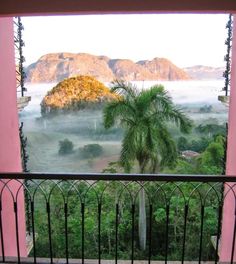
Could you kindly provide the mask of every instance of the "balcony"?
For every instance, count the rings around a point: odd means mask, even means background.
[[[219,176],[161,175],[101,174],[5,174],[0,175],[1,180],[0,209],[0,239],[2,262],[67,263],[116,263],[138,263],[189,263],[189,261],[199,263],[205,262],[218,263],[219,259],[220,247],[222,213],[224,202],[233,197],[233,203],[235,208],[235,186],[232,177]],[[23,212],[19,210],[20,194],[24,191],[25,201],[25,214],[27,233],[32,239],[32,247],[28,258],[21,257],[20,243],[19,216]],[[4,230],[3,215],[5,210],[10,210],[13,217],[14,227],[16,231],[11,239],[16,241],[15,258],[5,255],[5,240],[8,235]],[[231,253],[231,263],[233,263],[236,225],[234,225],[234,234],[229,238],[228,249]],[[145,247],[141,249],[140,240],[141,235],[145,241]],[[139,233],[140,218],[144,232]],[[7,196],[9,202],[7,208],[3,203]]]

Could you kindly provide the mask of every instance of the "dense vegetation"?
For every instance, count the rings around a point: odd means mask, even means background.
[[[101,258],[114,259],[116,250],[116,223],[118,228],[118,239],[117,250],[119,259],[130,259],[132,246],[132,234],[134,234],[134,259],[147,259],[150,245],[150,219],[152,223],[151,235],[152,243],[151,259],[156,260],[164,260],[166,253],[166,243],[168,243],[168,260],[181,260],[182,253],[185,215],[187,215],[185,251],[185,260],[197,260],[199,256],[199,250],[201,226],[202,201],[204,205],[204,225],[202,241],[202,260],[209,260],[214,258],[214,249],[210,238],[217,233],[218,205],[218,198],[214,190],[208,192],[211,187],[207,184],[203,185],[196,189],[197,184],[186,183],[179,185],[168,183],[149,183],[145,185],[146,197],[147,225],[147,247],[143,251],[139,245],[138,226],[139,216],[137,191],[141,189],[139,183],[129,183],[125,185],[121,182],[100,182],[81,182],[59,182],[60,189],[52,182],[47,182],[47,186],[41,185],[44,195],[38,190],[34,200],[38,203],[35,207],[35,225],[38,236],[36,243],[36,251],[38,256],[49,257],[48,217],[46,207],[46,199],[51,189],[52,191],[48,199],[50,205],[50,214],[53,257],[65,257],[65,200],[67,204],[67,227],[69,247],[69,258],[82,258],[82,234],[84,230],[84,258],[98,258],[99,238],[99,222],[100,218],[100,242]],[[169,217],[168,228],[168,238],[166,234],[167,212]],[[221,186],[215,187],[219,194]],[[101,209],[101,214],[99,219],[99,208]],[[153,207],[150,212],[150,203]],[[84,229],[82,220],[84,218]],[[134,219],[131,217],[134,212]],[[134,226],[134,233],[131,231]]]
[[[102,107],[105,102],[113,100],[119,98],[114,94],[112,94],[108,88],[103,84],[91,76],[87,76],[79,75],[79,76],[66,79],[56,85],[44,98],[41,104],[41,112],[43,116],[50,113],[56,113],[61,110],[66,111],[71,111],[80,110],[85,108],[97,109]]]

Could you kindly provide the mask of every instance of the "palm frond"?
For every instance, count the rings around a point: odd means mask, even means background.
[[[161,167],[168,166],[174,166],[177,159],[177,149],[176,144],[171,135],[166,127],[167,126],[162,125],[164,126],[159,127],[158,131],[158,137],[159,141],[158,142],[159,154],[161,158],[161,162],[160,163]]]
[[[125,172],[130,172],[130,170],[132,167],[132,165],[131,165],[135,159],[136,148],[135,145],[135,130],[131,129],[127,131],[126,130],[124,137],[122,141],[122,147],[120,155],[120,163],[122,167],[124,167]]]
[[[191,129],[193,124],[191,120],[183,113],[181,109],[179,109],[173,105],[169,108],[168,112],[165,113],[165,118],[169,121],[174,122],[180,128],[181,132],[185,133],[189,133]]]
[[[127,99],[128,98],[130,97],[134,99],[139,93],[136,86],[128,82],[126,82],[123,80],[115,80],[112,82],[111,91],[111,92],[115,92],[121,96],[122,96]]]
[[[159,97],[165,97],[167,96],[167,92],[165,92],[164,87],[161,85],[155,85],[157,86],[152,86],[150,89],[146,90],[142,90],[139,95],[137,101],[137,103],[142,104],[146,104],[146,106],[152,103],[152,102],[156,102]]]
[[[134,110],[130,104],[123,100],[118,100],[120,101],[113,101],[109,103],[104,107],[103,112],[103,119],[104,127],[107,129],[111,127],[115,124],[116,121],[121,120],[121,122],[124,117],[125,119],[130,116],[132,117],[134,114]]]
[[[164,89],[165,88],[161,85],[158,85],[151,87],[150,90],[143,90],[138,96],[136,101],[136,105],[139,111],[140,115],[150,118],[154,115],[154,116],[158,115],[160,119],[163,119],[162,114],[165,116],[165,113],[169,111],[172,105],[173,105],[171,97],[168,94]]]
[[[153,152],[157,152],[158,140],[156,129],[156,128],[155,124],[152,124],[151,120],[148,120],[148,123],[146,123],[147,128],[146,126],[145,137],[146,141],[145,144],[148,149],[151,153]]]
[[[149,170],[150,173],[159,173],[160,168],[160,164],[159,157],[157,153],[154,154],[156,155],[153,155],[150,161],[150,165]]]
[[[165,117],[166,113],[170,112],[174,106],[172,99],[168,92],[163,89],[165,88],[161,85],[155,85],[150,88],[150,90],[144,91],[140,94],[139,100],[148,105],[149,105],[149,111],[150,109],[153,115],[154,115],[158,114],[160,118],[161,118]]]
[[[189,132],[192,126],[192,122],[182,111],[182,110],[175,106],[171,98],[168,93],[168,92],[165,91],[163,86],[154,86],[150,89],[149,93],[143,93],[144,97],[144,98],[149,95],[150,99],[149,104],[154,103],[155,107],[155,111],[154,112],[152,108],[152,112],[151,114],[154,119],[156,119],[157,115],[159,120],[168,121],[174,122],[180,128],[181,132],[185,133]]]

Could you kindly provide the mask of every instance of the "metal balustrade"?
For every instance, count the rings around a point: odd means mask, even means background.
[[[13,173],[6,174],[0,173],[0,235],[2,262],[8,261],[5,251],[4,239],[9,235],[4,232],[3,224],[4,196],[8,197],[14,219],[16,231],[15,237],[16,241],[17,262],[23,262],[19,245],[19,229],[18,221],[20,212],[18,208],[19,197],[23,190],[27,197],[29,212],[25,213],[29,223],[27,232],[32,238],[32,249],[30,253],[32,262],[39,263],[39,258],[49,258],[51,263],[55,263],[58,258],[64,259],[64,263],[70,263],[71,259],[76,259],[80,263],[91,263],[95,261],[99,264],[109,259],[116,264],[122,260],[132,264],[139,260],[143,260],[147,263],[162,261],[166,263],[170,261],[179,261],[183,263],[187,261],[211,261],[217,264],[219,250],[223,205],[225,200],[232,196],[235,202],[235,181],[233,177],[219,176],[175,175],[99,174],[50,174],[28,173],[21,174]],[[232,245],[230,245],[231,255],[231,262],[233,262],[233,257],[235,238],[234,232]],[[140,237],[144,238],[144,247],[140,245]],[[140,220],[144,221],[140,227],[139,231]]]

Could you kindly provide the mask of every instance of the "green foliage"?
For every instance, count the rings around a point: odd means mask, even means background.
[[[102,173],[119,173],[123,172],[123,168],[122,168],[120,163],[118,162],[109,162],[108,166],[104,169],[103,169]]]
[[[61,141],[59,141],[59,149],[58,153],[61,155],[71,154],[73,152],[73,148],[74,148],[73,142],[66,138],[67,139],[65,139]]]
[[[103,151],[103,147],[101,145],[97,144],[89,144],[87,145],[86,145],[81,148],[79,148],[79,154],[82,158],[87,159],[98,157],[102,155]]]
[[[226,126],[224,125],[220,125],[216,123],[208,123],[204,124],[201,124],[195,127],[194,131],[196,132],[196,135],[194,135],[194,139],[191,139],[191,140],[186,137],[180,136],[177,140],[177,146],[179,151],[190,150],[201,153],[205,151],[209,144],[214,141],[217,136],[220,135],[225,136],[226,132]],[[216,119],[215,122],[217,122]]]
[[[196,170],[196,160],[195,158],[187,160],[181,157],[177,159],[176,166],[172,169],[166,169],[165,168],[164,173],[171,174],[198,174]]]
[[[116,246],[116,231],[115,227],[116,223],[116,205],[119,205],[117,218],[118,224],[118,239],[117,250],[119,259],[130,259],[132,235],[132,216],[131,209],[133,204],[135,206],[134,223],[134,254],[135,259],[146,259],[148,254],[148,248],[144,252],[138,248],[138,215],[137,211],[138,203],[138,199],[131,199],[137,197],[137,193],[140,188],[139,183],[130,183],[125,185],[121,182],[106,182],[100,181],[90,185],[83,181],[75,183],[73,189],[69,183],[65,181],[60,183],[60,189],[56,187],[54,182],[49,182],[41,188],[47,193],[54,188],[49,200],[50,206],[50,215],[53,253],[53,257],[57,258],[65,256],[65,210],[63,196],[60,190],[63,190],[67,205],[67,217],[69,248],[69,258],[81,258],[82,240],[82,203],[84,206],[84,254],[87,259],[98,259],[98,205],[101,204],[100,232],[101,236],[101,259],[114,259]],[[199,252],[199,246],[201,222],[201,200],[199,194],[203,198],[207,195],[204,201],[204,222],[202,255],[204,260],[213,260],[214,254],[210,236],[215,234],[217,230],[217,219],[218,201],[214,190],[207,192],[210,189],[208,184],[203,184],[196,190],[197,183],[182,183],[177,185],[174,183],[147,183],[145,187],[147,196],[153,198],[149,201],[152,205],[152,260],[163,260],[165,256],[167,205],[169,205],[168,242],[168,259],[177,261],[181,260],[183,239],[185,206],[188,204],[185,252],[185,260],[197,260]],[[36,242],[36,255],[42,257],[49,257],[48,218],[46,207],[46,200],[43,194],[38,190],[35,197],[35,229],[38,236]],[[146,207],[147,211],[150,205],[147,201]],[[149,222],[149,210],[147,216],[147,222]],[[216,191],[219,192],[219,188],[215,186]]]
[[[197,133],[198,132],[202,134],[203,134],[203,133],[209,137],[211,137],[218,134],[225,135],[226,133],[226,126],[224,125],[220,125],[213,123],[208,123],[210,124],[201,125],[203,124],[198,125],[195,129]]]
[[[178,138],[177,143],[177,147],[179,151],[181,151],[188,150],[189,148],[188,140],[184,137],[182,136]]]
[[[198,168],[200,173],[211,174],[220,174],[224,171],[225,161],[224,162],[225,154],[225,138],[222,136],[217,136],[213,142],[211,142],[204,152],[202,154],[199,160],[199,164]]]
[[[225,144],[226,144],[224,136],[219,135],[214,138],[210,140],[207,146],[203,152],[201,153],[199,157],[193,158],[189,160],[179,159],[181,158],[178,159],[176,167],[172,170],[167,170],[167,169],[163,172],[167,173],[188,174],[203,174],[216,175],[224,173],[225,169]]]
[[[167,122],[174,122],[184,134],[190,131],[192,124],[190,120],[183,114],[181,110],[175,106],[163,86],[159,85],[154,86],[147,90],[138,91],[136,87],[129,83],[127,84],[122,81],[115,81],[111,89],[112,92],[120,96],[120,100],[114,101],[107,104],[104,109],[104,125],[107,129],[112,127],[116,124],[119,124],[124,130],[124,136],[122,142],[122,148],[120,156],[120,163],[128,173],[133,168],[136,161],[139,166],[139,172],[143,173],[147,172],[151,173],[158,172],[165,166],[173,166],[177,158],[177,152],[175,143],[167,127]]]
[[[212,140],[212,139],[207,138],[205,137],[201,137],[201,138],[197,140],[193,140],[189,143],[188,148],[189,149],[193,151],[199,152],[203,152],[207,147]]]

